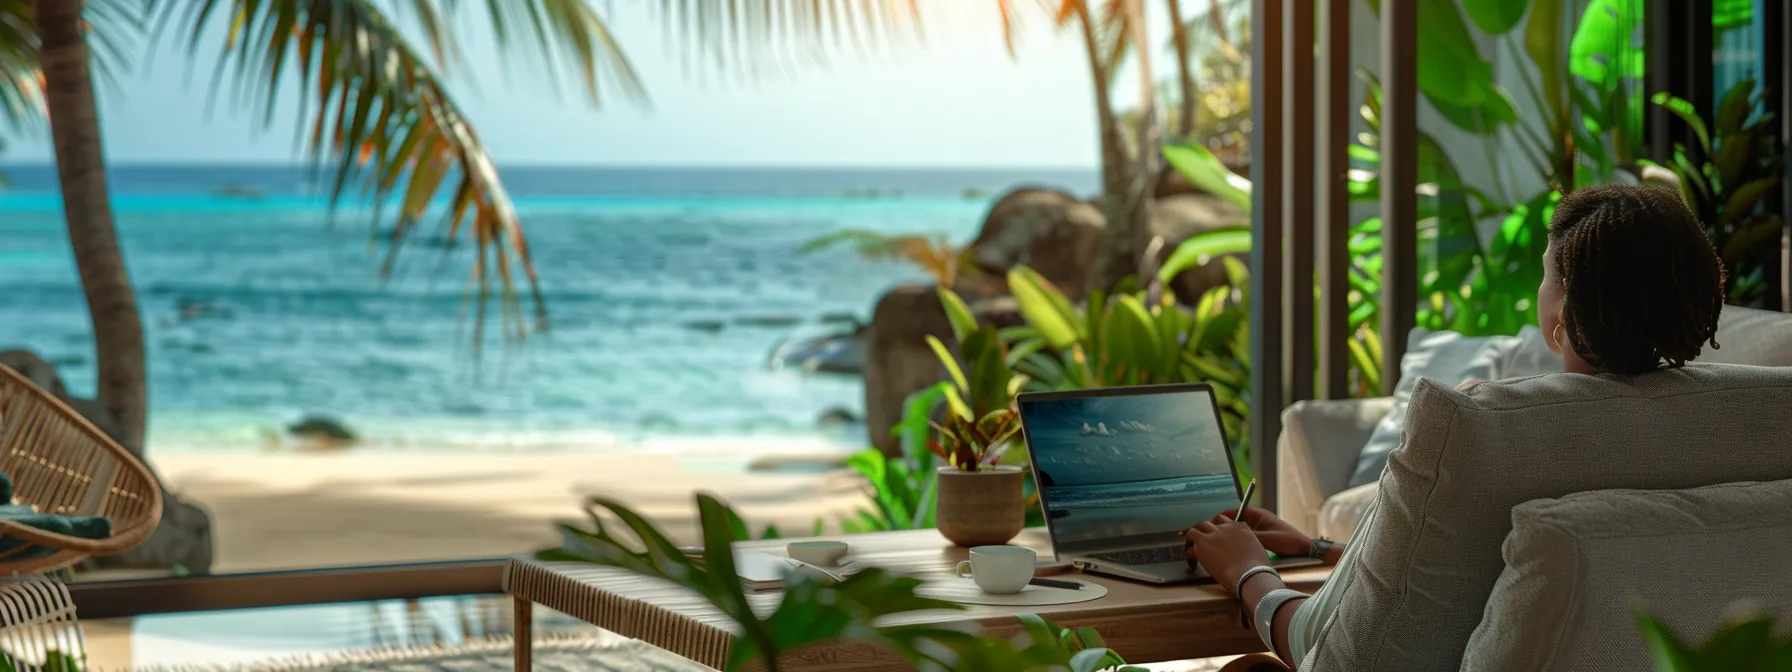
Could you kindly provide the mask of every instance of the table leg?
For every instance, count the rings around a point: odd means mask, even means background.
[[[514,651],[515,663],[514,667],[517,672],[526,672],[532,669],[532,625],[533,603],[528,599],[521,597],[514,597]]]

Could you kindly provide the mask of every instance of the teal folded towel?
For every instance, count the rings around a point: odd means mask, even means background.
[[[34,512],[30,505],[12,503],[13,484],[7,475],[0,473],[0,518],[19,524],[62,535],[86,539],[102,539],[111,536],[111,524],[108,517],[74,517]],[[30,544],[20,539],[0,536],[0,563],[44,557],[56,553],[58,549]]]
[[[103,539],[111,535],[110,518],[100,517],[73,517],[37,513],[0,515],[9,521],[50,532],[83,539]],[[56,553],[58,549],[30,544],[21,539],[0,537],[0,562],[44,557]],[[22,546],[29,547],[15,553]]]

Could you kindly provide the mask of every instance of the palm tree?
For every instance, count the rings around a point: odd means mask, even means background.
[[[1107,221],[1089,285],[1090,289],[1109,289],[1126,277],[1138,275],[1149,235],[1150,181],[1155,179],[1158,142],[1154,106],[1155,92],[1143,10],[1139,0],[1104,0],[1098,11],[1089,0],[1038,0],[1041,7],[1052,16],[1058,29],[1076,28],[1083,41],[1092,81],[1097,112],[1103,211]],[[1130,50],[1137,60],[1142,93],[1139,135],[1130,148],[1124,133],[1121,118],[1112,101],[1112,79]],[[1015,52],[1014,35],[1021,19],[1013,0],[997,0],[1003,22],[1004,37],[1011,54]]]
[[[1184,139],[1191,135],[1194,127],[1197,90],[1192,71],[1191,54],[1191,47],[1188,27],[1184,21],[1180,0],[1167,0],[1169,9],[1173,44],[1177,58],[1180,103],[1175,132],[1178,137]]]
[[[39,87],[47,104],[66,221],[95,331],[99,405],[115,419],[120,441],[141,456],[147,421],[147,380],[141,319],[126,265],[118,245],[109,199],[89,44],[112,45],[107,34],[147,23],[182,36],[196,49],[211,30],[225,29],[216,82],[230,76],[265,120],[271,120],[278,91],[291,83],[300,97],[310,160],[334,167],[333,206],[351,191],[368,194],[376,206],[397,201],[396,216],[385,271],[434,202],[447,197],[446,236],[466,235],[477,244],[471,275],[476,294],[475,343],[481,342],[494,287],[504,334],[518,337],[545,328],[547,315],[520,223],[489,156],[437,73],[456,68],[458,52],[450,20],[469,4],[482,7],[505,55],[528,54],[551,68],[574,71],[593,106],[610,90],[638,100],[645,92],[601,14],[583,0],[509,0],[469,3],[456,0],[0,0],[0,114],[13,121],[32,115]],[[766,58],[813,61],[824,48],[863,44],[917,14],[911,0],[877,0],[848,4],[787,0],[754,0],[726,5],[704,0],[653,3],[696,65],[762,62]],[[136,552],[146,567],[182,564],[199,573],[211,554],[169,549],[192,543],[190,526],[167,526]],[[428,48],[413,45],[389,16],[401,14],[419,30]],[[529,291],[533,310],[524,310],[517,288]]]

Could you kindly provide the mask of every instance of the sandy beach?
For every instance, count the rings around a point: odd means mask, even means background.
[[[151,457],[172,489],[208,508],[214,518],[216,573],[227,573],[496,557],[535,550],[560,543],[555,521],[583,521],[582,502],[593,495],[617,498],[658,521],[675,536],[690,539],[696,527],[692,493],[699,490],[717,494],[733,505],[756,531],[767,524],[806,535],[818,516],[832,525],[836,518],[868,504],[860,476],[839,470],[823,473],[748,473],[749,460],[792,462],[830,457],[663,453],[658,452],[454,454],[422,453],[239,454],[162,452]]]

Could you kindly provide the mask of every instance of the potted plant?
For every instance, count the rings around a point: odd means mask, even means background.
[[[1004,544],[1020,533],[1025,521],[1024,473],[1021,466],[996,464],[1020,428],[1019,417],[1011,407],[1012,397],[1024,379],[1015,376],[1008,364],[1006,347],[994,326],[978,325],[961,299],[948,290],[940,290],[940,296],[960,345],[964,366],[939,339],[929,336],[927,340],[949,373],[952,385],[944,386],[948,417],[932,425],[938,437],[928,443],[930,450],[945,461],[938,471],[936,521],[937,529],[950,541],[963,547]]]

